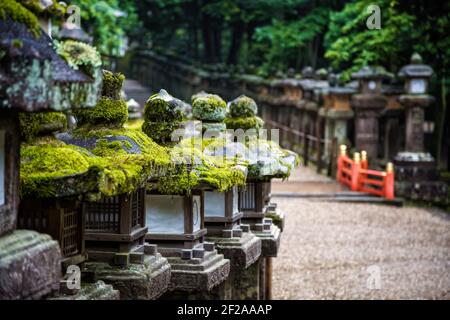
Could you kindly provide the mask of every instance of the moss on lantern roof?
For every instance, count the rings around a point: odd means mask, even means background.
[[[81,126],[89,126],[102,125],[110,127],[122,127],[128,118],[128,109],[125,100],[117,100],[106,97],[101,97],[94,108],[78,108],[73,110],[73,113],[77,120],[77,124]]]
[[[2,0],[0,3],[0,19],[5,20],[8,18],[16,22],[26,25],[31,32],[37,37],[41,35],[40,26],[37,17],[30,11],[24,6],[18,2],[13,0]]]
[[[69,66],[75,70],[80,70],[86,73],[92,77],[95,75],[95,70],[99,68],[102,64],[100,55],[96,48],[90,45],[85,43],[72,40],[68,40],[64,41],[54,41],[55,51],[67,62]]]
[[[142,147],[143,152],[139,154],[129,154],[123,149],[130,148],[126,141],[115,141],[109,142],[104,139],[99,139],[94,149],[90,150],[74,145],[65,143],[52,137],[41,137],[21,146],[21,197],[54,197],[88,193],[98,193],[105,196],[111,196],[131,192],[144,185],[149,177],[156,175],[161,170],[171,171],[175,168],[166,149],[157,145],[142,133],[126,132],[120,131],[122,135],[127,135],[139,142]],[[76,184],[78,188],[72,188],[71,184]]]
[[[107,127],[121,128],[128,118],[128,108],[125,100],[120,98],[120,90],[125,77],[121,73],[113,74],[111,71],[103,70],[103,79],[102,96],[97,103],[95,107],[91,108],[82,108],[74,109],[73,113],[77,120],[78,127],[94,127],[98,126]]]
[[[224,120],[226,112],[226,103],[220,96],[213,94],[201,94],[193,100],[192,107],[193,117],[200,120],[216,122],[220,122]]]
[[[39,16],[42,15],[47,14],[53,17],[60,18],[64,17],[66,13],[67,9],[65,3],[59,3],[54,0],[48,0],[44,1],[40,0],[16,0],[19,2],[30,11]]]
[[[203,185],[207,185],[221,192],[231,189],[234,186],[241,186],[245,184],[246,178],[246,172],[242,170],[232,162],[222,162],[210,156],[204,154],[202,150],[203,147],[201,143],[196,143],[195,140],[191,139],[184,139],[170,150],[171,159],[176,165],[176,169],[172,170],[166,175],[159,178],[158,181],[151,181],[148,185],[148,189],[154,189],[163,194],[190,194],[193,189]]]
[[[146,103],[144,111],[144,122],[142,126],[142,131],[155,141],[162,144],[166,144],[170,142],[173,131],[179,128],[184,118],[184,105],[182,101],[173,97],[164,90],[162,90],[157,94],[151,96]]]
[[[225,122],[227,129],[235,129],[233,130],[241,129],[245,131],[245,130],[252,129],[259,129],[263,127],[264,123],[264,121],[259,117],[254,116],[250,117],[229,117],[225,118]]]
[[[64,113],[60,112],[43,112],[39,113],[20,113],[19,115],[21,132],[21,136],[25,141],[30,141],[36,137],[37,135],[66,129],[67,125],[67,119]]]
[[[251,98],[247,96],[243,95],[242,95],[230,102],[229,109],[228,117],[251,117],[256,115],[258,110],[256,102]]]

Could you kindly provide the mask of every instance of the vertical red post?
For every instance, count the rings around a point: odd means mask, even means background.
[[[366,170],[368,169],[368,165],[367,152],[363,150],[362,152],[361,150],[361,168]]]
[[[345,145],[341,145],[340,148],[340,152],[338,157],[337,170],[336,180],[339,182],[341,182],[342,178],[342,171],[344,164],[344,160],[343,160],[346,155],[346,147]]]
[[[358,191],[360,182],[359,179],[360,174],[361,164],[360,154],[357,152],[355,152],[351,171],[351,190],[354,191]]]
[[[394,170],[393,163],[389,162],[386,167],[386,172],[384,190],[385,198],[389,200],[393,200],[395,198],[394,191]]]

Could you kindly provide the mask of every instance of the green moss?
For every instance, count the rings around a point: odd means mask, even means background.
[[[111,98],[105,97],[101,97],[97,104],[94,108],[79,108],[73,109],[73,113],[77,120],[78,126],[95,125],[102,125],[112,127],[122,127],[128,118],[128,109],[125,100],[116,100]]]
[[[101,65],[101,58],[99,52],[93,47],[88,44],[72,40],[67,40],[65,41],[54,41],[55,49],[60,56],[65,59],[69,66],[76,70],[81,70],[86,73],[92,77],[94,77],[96,69],[98,69]]]
[[[23,24],[27,26],[31,33],[35,35],[35,37],[39,37],[41,33],[39,23],[37,17],[33,13],[28,10],[21,4],[16,1],[12,0],[2,0],[0,3],[0,19],[4,20],[8,17],[17,22]]]
[[[251,98],[244,95],[242,95],[235,99],[236,100],[231,101],[229,108],[229,113],[228,117],[233,118],[239,117],[240,118],[254,117],[257,113],[257,105],[255,101]]]
[[[23,47],[23,43],[22,40],[18,39],[13,39],[12,43],[14,47],[18,48],[19,49]]]
[[[122,73],[115,73],[105,70],[103,70],[103,79],[102,96],[109,97],[113,99],[120,99],[120,93],[125,77]]]
[[[245,131],[245,130],[252,129],[259,129],[263,127],[264,123],[264,122],[261,118],[252,116],[254,117],[249,117],[241,118],[243,117],[233,118],[227,117],[224,121],[227,127],[227,129],[235,129],[233,130],[241,129]]]
[[[192,106],[193,114],[193,118],[206,121],[223,121],[225,117],[226,111],[226,103],[220,96],[213,94],[203,94],[194,99]]]
[[[20,113],[19,115],[21,131],[21,136],[23,140],[29,141],[35,138],[37,135],[51,132],[60,131],[66,129],[67,124],[67,120],[65,114],[60,112],[43,112],[39,113]]]
[[[144,111],[144,117],[145,121],[152,122],[170,122],[179,123],[183,120],[184,116],[184,112],[180,101],[176,99],[169,94],[165,90],[161,90],[158,94],[153,95],[147,100]]]
[[[144,111],[144,122],[142,126],[142,131],[155,141],[162,144],[166,144],[171,141],[171,136],[173,131],[179,128],[184,116],[183,108],[180,101],[174,98],[164,90],[162,90],[157,94],[151,96],[146,103]]]

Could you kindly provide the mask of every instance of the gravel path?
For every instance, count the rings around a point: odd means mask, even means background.
[[[278,257],[274,259],[273,286],[273,299],[450,299],[450,215],[437,209],[406,207],[401,208],[370,204],[333,203],[299,198],[272,198],[286,214],[286,226],[282,235],[280,251]]]

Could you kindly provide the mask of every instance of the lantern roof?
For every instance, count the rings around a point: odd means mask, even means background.
[[[428,65],[423,64],[422,58],[418,53],[414,53],[411,57],[410,64],[403,67],[401,69],[397,75],[401,78],[429,78],[431,77],[433,73],[433,69]]]
[[[389,79],[393,77],[393,75],[385,70],[385,68],[380,66],[364,66],[358,71],[354,73],[352,73],[352,78],[362,80],[378,80]]]
[[[93,38],[89,36],[82,28],[77,26],[74,24],[66,22],[67,23],[64,23],[62,28],[59,33],[59,39],[68,40],[66,39],[74,40],[86,43],[91,43]]]
[[[0,92],[1,100],[0,107],[13,108],[23,111],[36,111],[53,110],[57,111],[70,108],[72,105],[77,106],[92,105],[96,100],[98,83],[95,83],[94,79],[80,71],[72,69],[54,50],[52,39],[37,26],[27,25],[13,20],[7,16],[6,19],[0,19],[0,50],[2,54],[2,67],[0,71],[0,82],[5,90]],[[23,7],[19,7],[19,11],[26,17],[26,14],[34,22],[36,18],[33,14]],[[7,5],[13,3],[20,5],[11,0]],[[71,84],[78,84],[72,87]]]

